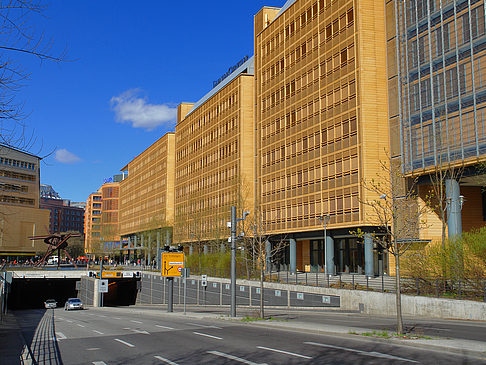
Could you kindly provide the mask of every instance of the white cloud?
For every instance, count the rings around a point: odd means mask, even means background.
[[[79,157],[65,149],[59,149],[61,150],[57,150],[55,154],[55,158],[58,162],[63,163],[70,164],[75,163],[81,160]]]
[[[156,105],[152,104],[148,104],[145,97],[140,96],[141,90],[137,89],[132,89],[126,91],[118,96],[111,97],[110,104],[111,108],[115,113],[117,122],[124,123],[131,123],[134,128],[143,128],[150,131],[159,126],[166,124],[172,125],[176,119],[177,113],[177,108],[168,106],[167,104],[162,104]]]

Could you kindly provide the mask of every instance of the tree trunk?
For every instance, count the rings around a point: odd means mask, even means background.
[[[264,267],[262,264],[260,267],[260,318],[263,319],[264,319],[264,292],[263,288],[264,276]]]
[[[404,334],[403,333],[403,324],[401,304],[401,297],[400,274],[400,257],[396,240],[395,241],[395,259],[396,267],[395,265],[396,283],[396,302],[397,324],[397,333],[400,335]]]

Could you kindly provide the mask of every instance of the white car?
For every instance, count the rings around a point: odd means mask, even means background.
[[[54,299],[47,299],[44,303],[44,305],[46,309],[53,308],[57,308],[57,301]]]
[[[65,310],[80,309],[84,309],[84,307],[82,301],[78,298],[69,298],[66,302],[64,308]]]

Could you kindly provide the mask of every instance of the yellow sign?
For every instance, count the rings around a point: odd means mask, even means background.
[[[180,277],[182,270],[184,267],[184,252],[162,252],[162,276],[167,277]]]
[[[117,278],[122,277],[122,272],[120,271],[103,271],[102,276],[104,278]],[[96,274],[96,275],[99,279],[100,274],[99,270]]]

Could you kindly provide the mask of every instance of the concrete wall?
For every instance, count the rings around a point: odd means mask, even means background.
[[[283,306],[292,307],[325,307],[358,312],[373,315],[396,316],[395,294],[377,292],[316,287],[275,283],[264,283],[264,293],[265,305],[269,307],[279,307]],[[402,312],[404,316],[450,319],[477,320],[486,320],[486,302],[481,302],[402,295]],[[204,291],[200,286],[200,277],[194,276],[188,279],[186,304],[230,305],[228,286],[231,280],[218,278],[208,278],[208,288]],[[141,279],[141,289],[138,294],[137,303],[144,304],[166,304],[167,281],[158,274],[144,273]],[[237,305],[258,306],[258,295],[259,281],[237,280]],[[174,305],[183,303],[182,279],[174,279]],[[276,297],[276,291],[281,291],[280,296]],[[326,299],[330,300],[325,304]]]

